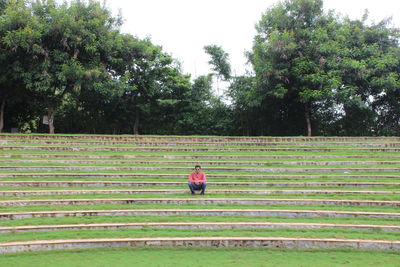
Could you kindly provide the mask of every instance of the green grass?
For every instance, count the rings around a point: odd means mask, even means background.
[[[371,156],[372,159],[377,156],[398,156],[398,152],[376,151],[364,151],[361,153],[358,151],[347,150],[343,151],[339,150],[337,151],[325,151],[327,152],[309,151],[306,153],[303,151],[235,151],[233,154],[232,151],[195,151],[189,153],[190,156],[233,156],[231,155],[240,156],[302,156],[306,155],[311,156],[358,156],[356,155]],[[158,151],[46,151],[33,149],[31,150],[2,150],[1,154],[11,155],[42,154],[46,154],[51,155],[55,154],[70,155],[102,155],[114,157],[119,157],[128,155],[139,156],[158,156],[162,157],[165,155],[171,155],[175,156],[184,155],[188,155],[189,152],[179,151],[170,151],[166,152]]]
[[[1,177],[1,181],[73,181],[97,181],[128,182],[159,182],[160,184],[164,182],[178,182],[187,183],[187,177],[155,177],[157,175],[145,177],[117,177],[113,178],[103,177],[89,177],[82,174],[82,176],[76,176],[70,177],[66,176],[60,177],[23,177],[25,176],[17,177]],[[256,182],[275,183],[296,182],[300,183],[313,182],[376,182],[397,183],[400,183],[400,178],[381,178],[377,179],[369,178],[325,178],[327,177],[317,178],[291,177],[275,176],[277,177],[259,178],[245,178],[241,177],[235,178],[207,178],[208,182]]]
[[[237,185],[233,186],[225,185],[213,185],[209,183],[208,185],[208,189],[229,190],[296,190],[328,190],[343,191],[347,190],[364,191],[396,191],[396,192],[400,190],[400,185],[393,185],[373,187],[342,186],[305,186],[301,185],[297,186],[275,186],[265,185],[255,186]],[[27,187],[0,187],[0,191],[17,191],[32,190],[37,191],[60,190],[111,190],[115,189],[130,190],[136,190],[159,189],[167,190],[170,189],[188,189],[186,182],[182,182],[182,185],[178,186],[165,184],[160,183],[159,185],[130,186],[118,186],[96,187]]]
[[[399,213],[399,207],[379,207],[357,206],[345,206],[311,205],[251,205],[229,204],[212,204],[208,205],[192,204],[96,204],[94,205],[82,205],[40,206],[42,205],[34,206],[22,206],[0,207],[0,212],[20,212],[27,211],[25,212],[36,211],[67,211],[90,210],[113,210],[136,209],[269,209],[276,210],[280,209],[289,210],[314,210],[337,211],[383,212]]]
[[[119,215],[115,216],[91,216],[77,217],[31,218],[16,220],[0,221],[0,226],[6,227],[7,226],[45,225],[70,224],[83,224],[106,223],[131,223],[154,222],[236,222],[260,222],[313,223],[324,223],[347,224],[395,225],[400,226],[400,220],[393,218],[387,218],[339,217],[313,217],[307,218],[273,217],[248,217],[236,215],[230,216],[214,216],[186,215],[154,216],[154,215]]]
[[[253,199],[251,198],[270,199],[325,199],[338,200],[342,199],[349,200],[365,200],[388,201],[400,201],[400,194],[364,194],[360,193],[338,194],[333,193],[317,194],[309,193],[311,194],[289,194],[279,193],[279,192],[266,195],[261,194],[231,193],[214,193],[206,192],[206,194],[203,198],[246,198]],[[147,193],[143,192],[130,194],[118,193],[93,193],[93,192],[81,194],[49,195],[16,196],[0,196],[0,200],[23,200],[46,199],[83,199],[106,198],[192,198],[188,188],[186,193],[174,193],[170,194],[156,193]]]
[[[372,251],[340,249],[328,250],[296,250],[261,248],[239,248],[211,247],[201,248],[195,247],[129,247],[127,248],[114,248],[84,249],[67,251],[33,252],[19,253],[0,256],[0,265],[10,267],[33,267],[46,266],[69,267],[90,267],[111,266],[115,267],[138,266],[147,266],[152,267],[161,266],[165,267],[188,266],[198,267],[211,266],[266,267],[292,267],[296,266],[319,267],[323,266],[334,267],[399,267],[400,253],[396,251]]]
[[[176,167],[183,168],[188,168],[187,172],[196,164],[195,160],[191,163],[171,162],[167,164],[162,164],[155,162],[154,163],[150,161],[147,163],[135,162],[135,161],[123,163],[107,163],[103,162],[99,163],[94,162],[88,163],[82,163],[54,162],[45,160],[41,162],[0,162],[0,166],[5,167],[17,167],[22,169],[24,167],[73,167],[77,168],[82,167],[125,167],[154,167],[162,169]],[[268,168],[279,169],[315,169],[315,171],[319,171],[319,169],[342,169],[351,171],[357,168],[365,168],[369,169],[374,168],[383,169],[381,170],[397,168],[400,170],[400,163],[396,164],[371,164],[363,163],[351,165],[305,165],[285,164],[278,162],[269,162],[262,165],[237,165],[231,164],[223,165],[201,164],[205,170],[206,169],[212,170],[215,168],[223,169],[221,171],[225,168],[233,168],[242,169],[247,168],[252,172],[263,171],[262,169]]]
[[[338,228],[306,229],[281,228],[273,229],[220,229],[216,230],[202,229],[192,229],[188,230],[172,229],[160,229],[148,227],[137,229],[125,229],[121,228],[116,230],[109,229],[83,230],[38,231],[19,233],[6,233],[0,235],[0,242],[11,242],[41,240],[72,239],[110,238],[141,238],[164,237],[255,237],[278,237],[301,238],[326,238],[349,239],[380,240],[386,240],[395,241],[400,239],[400,232],[376,231],[354,230]]]

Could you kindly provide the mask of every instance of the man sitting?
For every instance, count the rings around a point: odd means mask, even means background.
[[[201,171],[201,167],[200,165],[196,165],[195,167],[195,171],[193,172],[189,175],[188,184],[192,195],[195,195],[195,191],[193,190],[201,190],[200,196],[205,194],[206,184],[206,174],[202,172]]]

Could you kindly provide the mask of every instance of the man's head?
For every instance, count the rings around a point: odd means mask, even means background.
[[[200,165],[196,165],[195,168],[195,172],[198,173],[201,171],[201,166]]]

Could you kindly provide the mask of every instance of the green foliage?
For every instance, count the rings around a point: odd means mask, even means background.
[[[215,45],[207,45],[209,46],[204,46],[204,49],[207,54],[211,57],[210,61],[208,63],[213,66],[212,70],[216,72],[218,76],[222,76],[224,80],[229,80],[231,76],[231,67],[229,63],[229,54],[225,52],[222,48],[222,47]]]
[[[323,0],[284,0],[267,9],[256,26],[257,31],[252,51],[247,54],[255,72],[239,77],[232,77],[228,54],[219,45],[204,46],[213,73],[192,79],[182,73],[179,62],[149,39],[142,39],[119,31],[123,18],[112,16],[110,10],[97,1],[79,1],[62,2],[51,0],[28,1],[18,0],[13,1],[3,0],[0,4],[0,129],[23,128],[32,131],[45,131],[45,126],[40,123],[44,114],[50,119],[49,131],[69,132],[76,133],[117,133],[247,135],[398,135],[400,131],[400,70],[399,30],[390,28],[390,19],[367,25],[367,12],[360,21],[341,17],[332,12],[323,13]],[[220,79],[230,82],[224,96],[218,97],[213,94],[213,75]]]

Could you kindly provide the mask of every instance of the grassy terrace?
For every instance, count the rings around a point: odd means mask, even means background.
[[[83,250],[48,252],[34,252],[24,253],[7,255],[0,257],[0,265],[12,267],[41,266],[45,263],[51,266],[67,267],[74,266],[82,266],[87,267],[96,266],[113,266],[117,267],[126,266],[185,266],[189,262],[194,266],[221,266],[228,264],[231,266],[290,266],[309,266],[356,267],[360,266],[371,267],[379,266],[390,267],[398,266],[399,253],[390,251],[358,251],[342,249],[332,250],[290,250],[259,248],[214,248],[191,248],[140,247],[136,248],[107,248]],[[205,259],[200,263],[192,258],[195,254],[197,258]],[[179,254],[179,257],[173,256]],[[312,263],[309,262],[312,257]]]
[[[300,200],[400,201],[400,152],[400,138],[267,138],[239,138],[159,136],[138,136],[0,135],[0,181],[70,181],[157,182],[161,184],[134,186],[115,185],[111,186],[76,186],[72,183],[66,186],[44,186],[12,185],[0,186],[0,195],[9,191],[25,192],[31,191],[88,190],[186,190],[181,192],[167,194],[146,192],[132,194],[122,193],[87,192],[83,194],[74,193],[66,195],[52,194],[48,195],[0,196],[0,213],[95,210],[146,210],[188,209],[193,210],[209,209],[248,210],[253,209],[303,211],[318,213],[318,211],[400,213],[399,206],[346,204],[303,204]],[[344,227],[307,229],[284,228],[262,229],[249,228],[237,229],[161,229],[148,226],[138,229],[91,229],[0,233],[0,242],[86,238],[171,237],[217,236],[224,237],[298,237],[386,240],[400,241],[400,231],[393,231],[348,229]],[[62,217],[43,217],[8,220],[0,220],[0,227],[14,226],[113,223],[158,222],[227,222],[318,223],[368,225],[389,225],[400,226],[398,218],[351,217],[319,216],[313,217],[219,215],[113,215]],[[19,205],[16,201],[49,200],[142,199],[210,200],[216,198],[226,199],[225,204],[186,203],[162,203],[100,204],[96,203],[67,205]],[[205,196],[191,196],[186,185],[187,177],[196,163],[200,163],[208,176],[208,190]],[[128,249],[82,250],[89,258],[97,253],[119,255],[132,251],[151,257],[172,251],[176,248],[132,248]],[[24,258],[44,259],[49,255],[57,258],[65,256],[69,252],[38,252],[18,254],[15,258],[15,266],[24,266]],[[294,204],[237,204],[229,201],[234,198],[251,199],[285,199],[299,201]],[[368,256],[373,255],[392,259],[399,258],[400,254],[374,251],[363,255],[363,251],[341,250],[331,250],[336,255]],[[254,248],[243,248],[249,256],[263,251],[273,256],[269,261],[281,254],[296,255],[296,250],[265,250]],[[270,194],[240,193],[219,193],[214,190],[273,190]],[[209,257],[210,250],[203,248],[192,250],[179,248],[184,254],[195,256],[199,252]],[[244,184],[232,186],[213,185],[213,182],[263,182],[259,185]],[[311,186],[306,184],[313,182],[339,182],[352,184]],[[325,250],[308,250],[309,257],[317,258],[324,254]],[[224,254],[235,253],[235,248],[225,248]],[[160,151],[140,151],[143,149],[165,149]],[[2,205],[4,201],[15,201],[8,206]],[[309,192],[304,190],[327,191],[325,193]],[[169,185],[165,182],[177,182],[181,184]],[[372,183],[397,183],[376,185]],[[297,193],[287,190],[303,190]],[[367,182],[371,185],[356,185]],[[0,265],[3,259],[0,255]]]

